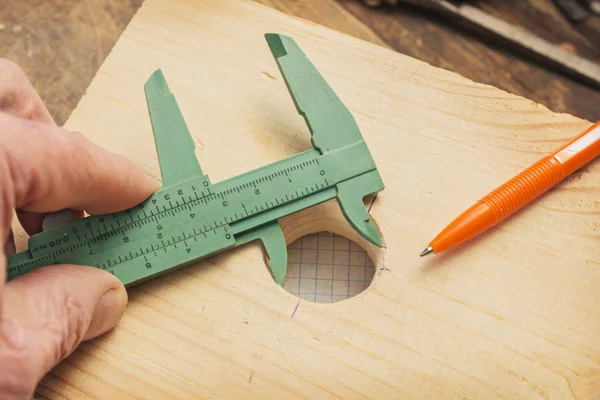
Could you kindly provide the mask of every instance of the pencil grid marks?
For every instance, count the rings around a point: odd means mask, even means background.
[[[332,303],[353,297],[366,289],[371,282],[374,274],[374,266],[366,252],[357,244],[341,236],[325,232],[304,236],[288,246],[288,261],[287,272],[283,287],[289,292],[302,299],[318,303]]]

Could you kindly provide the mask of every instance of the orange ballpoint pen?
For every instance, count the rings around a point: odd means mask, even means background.
[[[557,184],[565,178],[592,160],[600,153],[600,120],[579,135],[558,149],[552,154],[543,158],[482,198],[453,221],[432,240],[427,248],[421,253],[421,257],[433,253],[439,253],[471,239],[502,221]]]

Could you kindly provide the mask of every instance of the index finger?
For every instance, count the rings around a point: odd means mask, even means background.
[[[108,151],[94,144],[81,134],[67,131],[59,127],[48,124],[24,120],[5,113],[0,113],[0,125],[3,129],[0,133],[0,158],[6,160],[0,168],[7,168],[10,182],[3,183],[4,187],[0,191],[11,191],[1,194],[13,200],[12,208],[39,213],[57,211],[67,208],[86,211],[91,214],[97,214],[117,212],[135,206],[146,199],[159,188],[158,182],[147,175],[134,163],[124,157]]]

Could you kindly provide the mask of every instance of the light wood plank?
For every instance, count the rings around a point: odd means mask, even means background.
[[[593,399],[600,391],[600,295],[598,198],[600,166],[595,162],[495,230],[455,252],[427,259],[417,257],[426,242],[459,212],[500,183],[588,126],[588,122],[563,114],[555,114],[531,101],[465,79],[389,50],[288,16],[255,3],[238,1],[146,0],[100,69],[66,126],[80,131],[104,147],[132,158],[155,177],[159,174],[142,86],[153,70],[162,68],[198,144],[197,153],[205,172],[216,182],[302,151],[310,147],[308,129],[295,109],[262,36],[266,31],[292,35],[354,114],[387,186],[371,210],[387,245],[382,250],[369,247],[352,232],[333,202],[281,221],[289,243],[307,233],[327,229],[360,242],[370,253],[378,271],[370,288],[357,297],[331,305],[302,301],[292,317],[299,300],[271,282],[259,245],[247,246],[132,289],[127,312],[115,331],[84,345],[41,383],[40,394],[53,399],[67,393],[69,398],[368,399]]]

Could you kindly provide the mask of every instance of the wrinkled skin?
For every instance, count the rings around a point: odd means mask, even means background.
[[[81,134],[67,131],[56,126],[40,98],[20,68],[8,60],[0,60],[0,243],[6,243],[5,247],[0,246],[0,340],[0,399],[30,399],[39,381],[59,362],[72,353],[81,342],[94,338],[112,329],[122,317],[127,303],[127,294],[122,284],[112,275],[96,268],[72,265],[56,265],[45,267],[6,282],[6,255],[15,251],[11,228],[14,212],[26,232],[30,235],[40,231],[44,213],[70,208],[80,218],[84,211],[92,214],[117,212],[140,203],[158,189],[158,183],[146,175],[134,164],[93,144]]]

